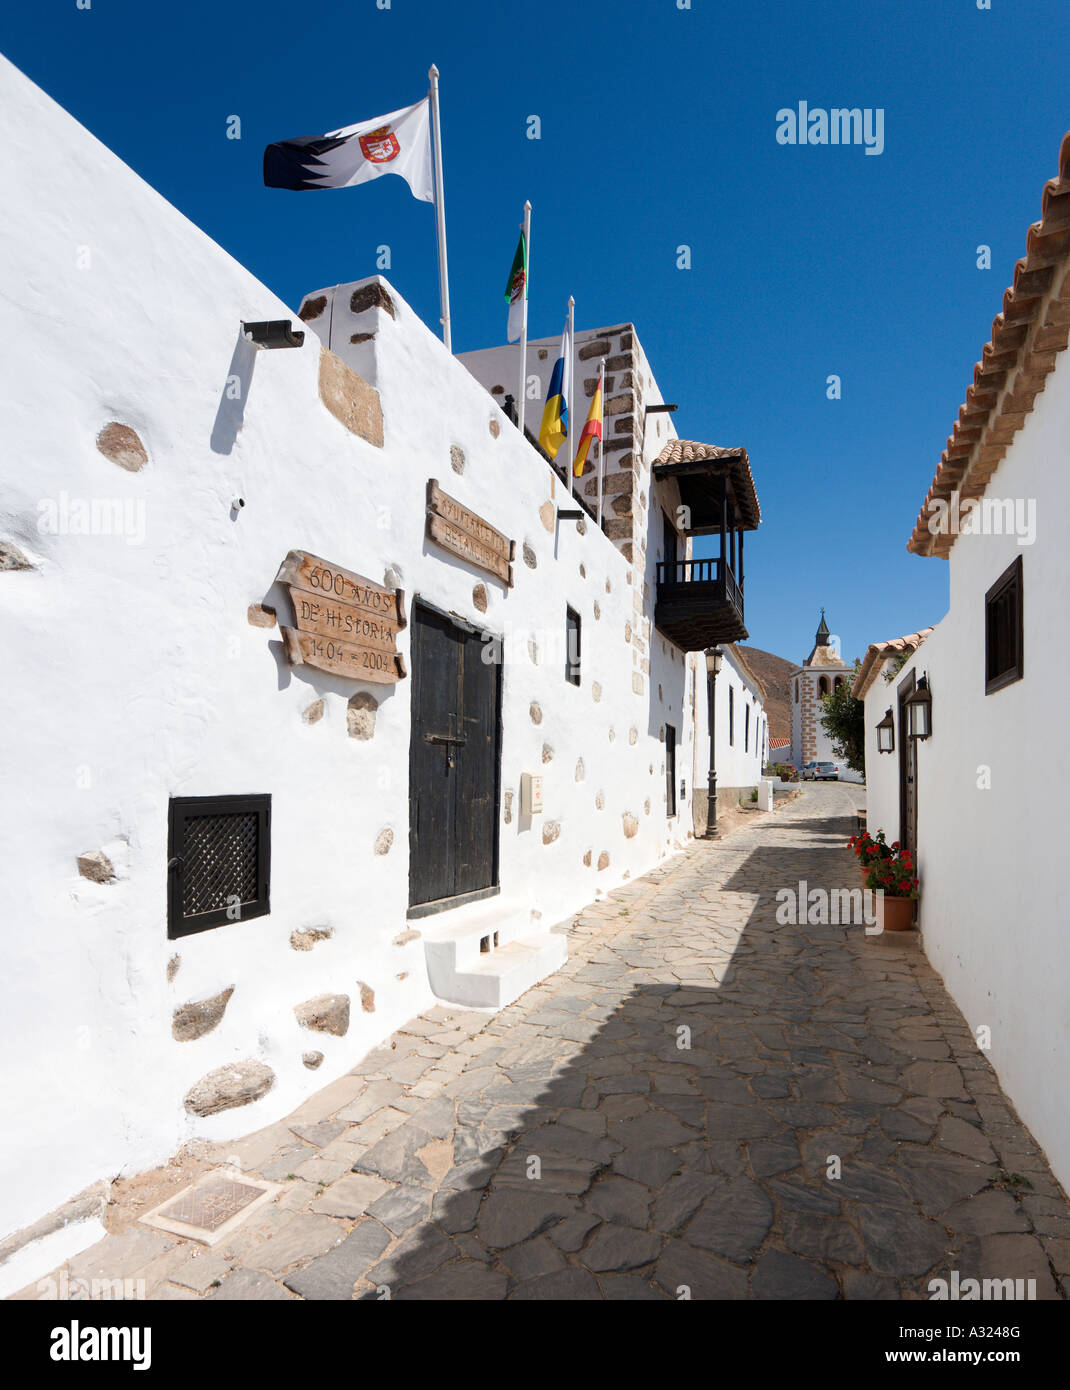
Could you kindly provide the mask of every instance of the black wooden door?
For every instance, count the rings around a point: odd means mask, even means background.
[[[915,677],[913,671],[898,689],[899,727],[900,823],[900,845],[914,854],[917,848],[917,743],[908,735],[908,712],[904,704],[915,688]]]
[[[483,661],[489,647],[481,635],[418,603],[414,608],[411,648],[412,672],[412,719],[410,753],[410,908],[417,908],[484,893],[497,884],[497,847],[500,746],[500,661]]]

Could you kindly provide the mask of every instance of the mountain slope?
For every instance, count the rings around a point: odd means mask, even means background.
[[[798,664],[757,648],[741,644],[740,649],[745,659],[761,681],[766,691],[764,706],[768,719],[769,732],[772,737],[791,738],[791,672]]]

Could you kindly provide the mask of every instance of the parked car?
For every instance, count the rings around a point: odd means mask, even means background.
[[[813,761],[805,764],[802,773],[804,780],[838,780],[839,772],[836,763],[827,761]]]

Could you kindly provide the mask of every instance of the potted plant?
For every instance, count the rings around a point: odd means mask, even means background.
[[[913,857],[910,851],[899,851],[898,841],[891,847],[894,852],[888,858],[879,858],[872,863],[866,875],[865,887],[881,894],[880,924],[884,931],[908,931],[913,924],[914,903],[920,896]]]
[[[868,830],[850,837],[847,843],[857,856],[864,889],[867,885],[866,881],[868,872],[873,865],[894,855],[899,850],[899,843],[887,844],[884,830],[879,830],[876,837],[869,835]]]

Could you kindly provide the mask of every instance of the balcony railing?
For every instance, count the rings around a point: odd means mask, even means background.
[[[729,563],[723,563],[719,557],[658,563],[656,569],[657,587],[654,625],[676,645],[686,650],[698,650],[721,643],[744,640],[748,635],[744,622],[743,591]]]

